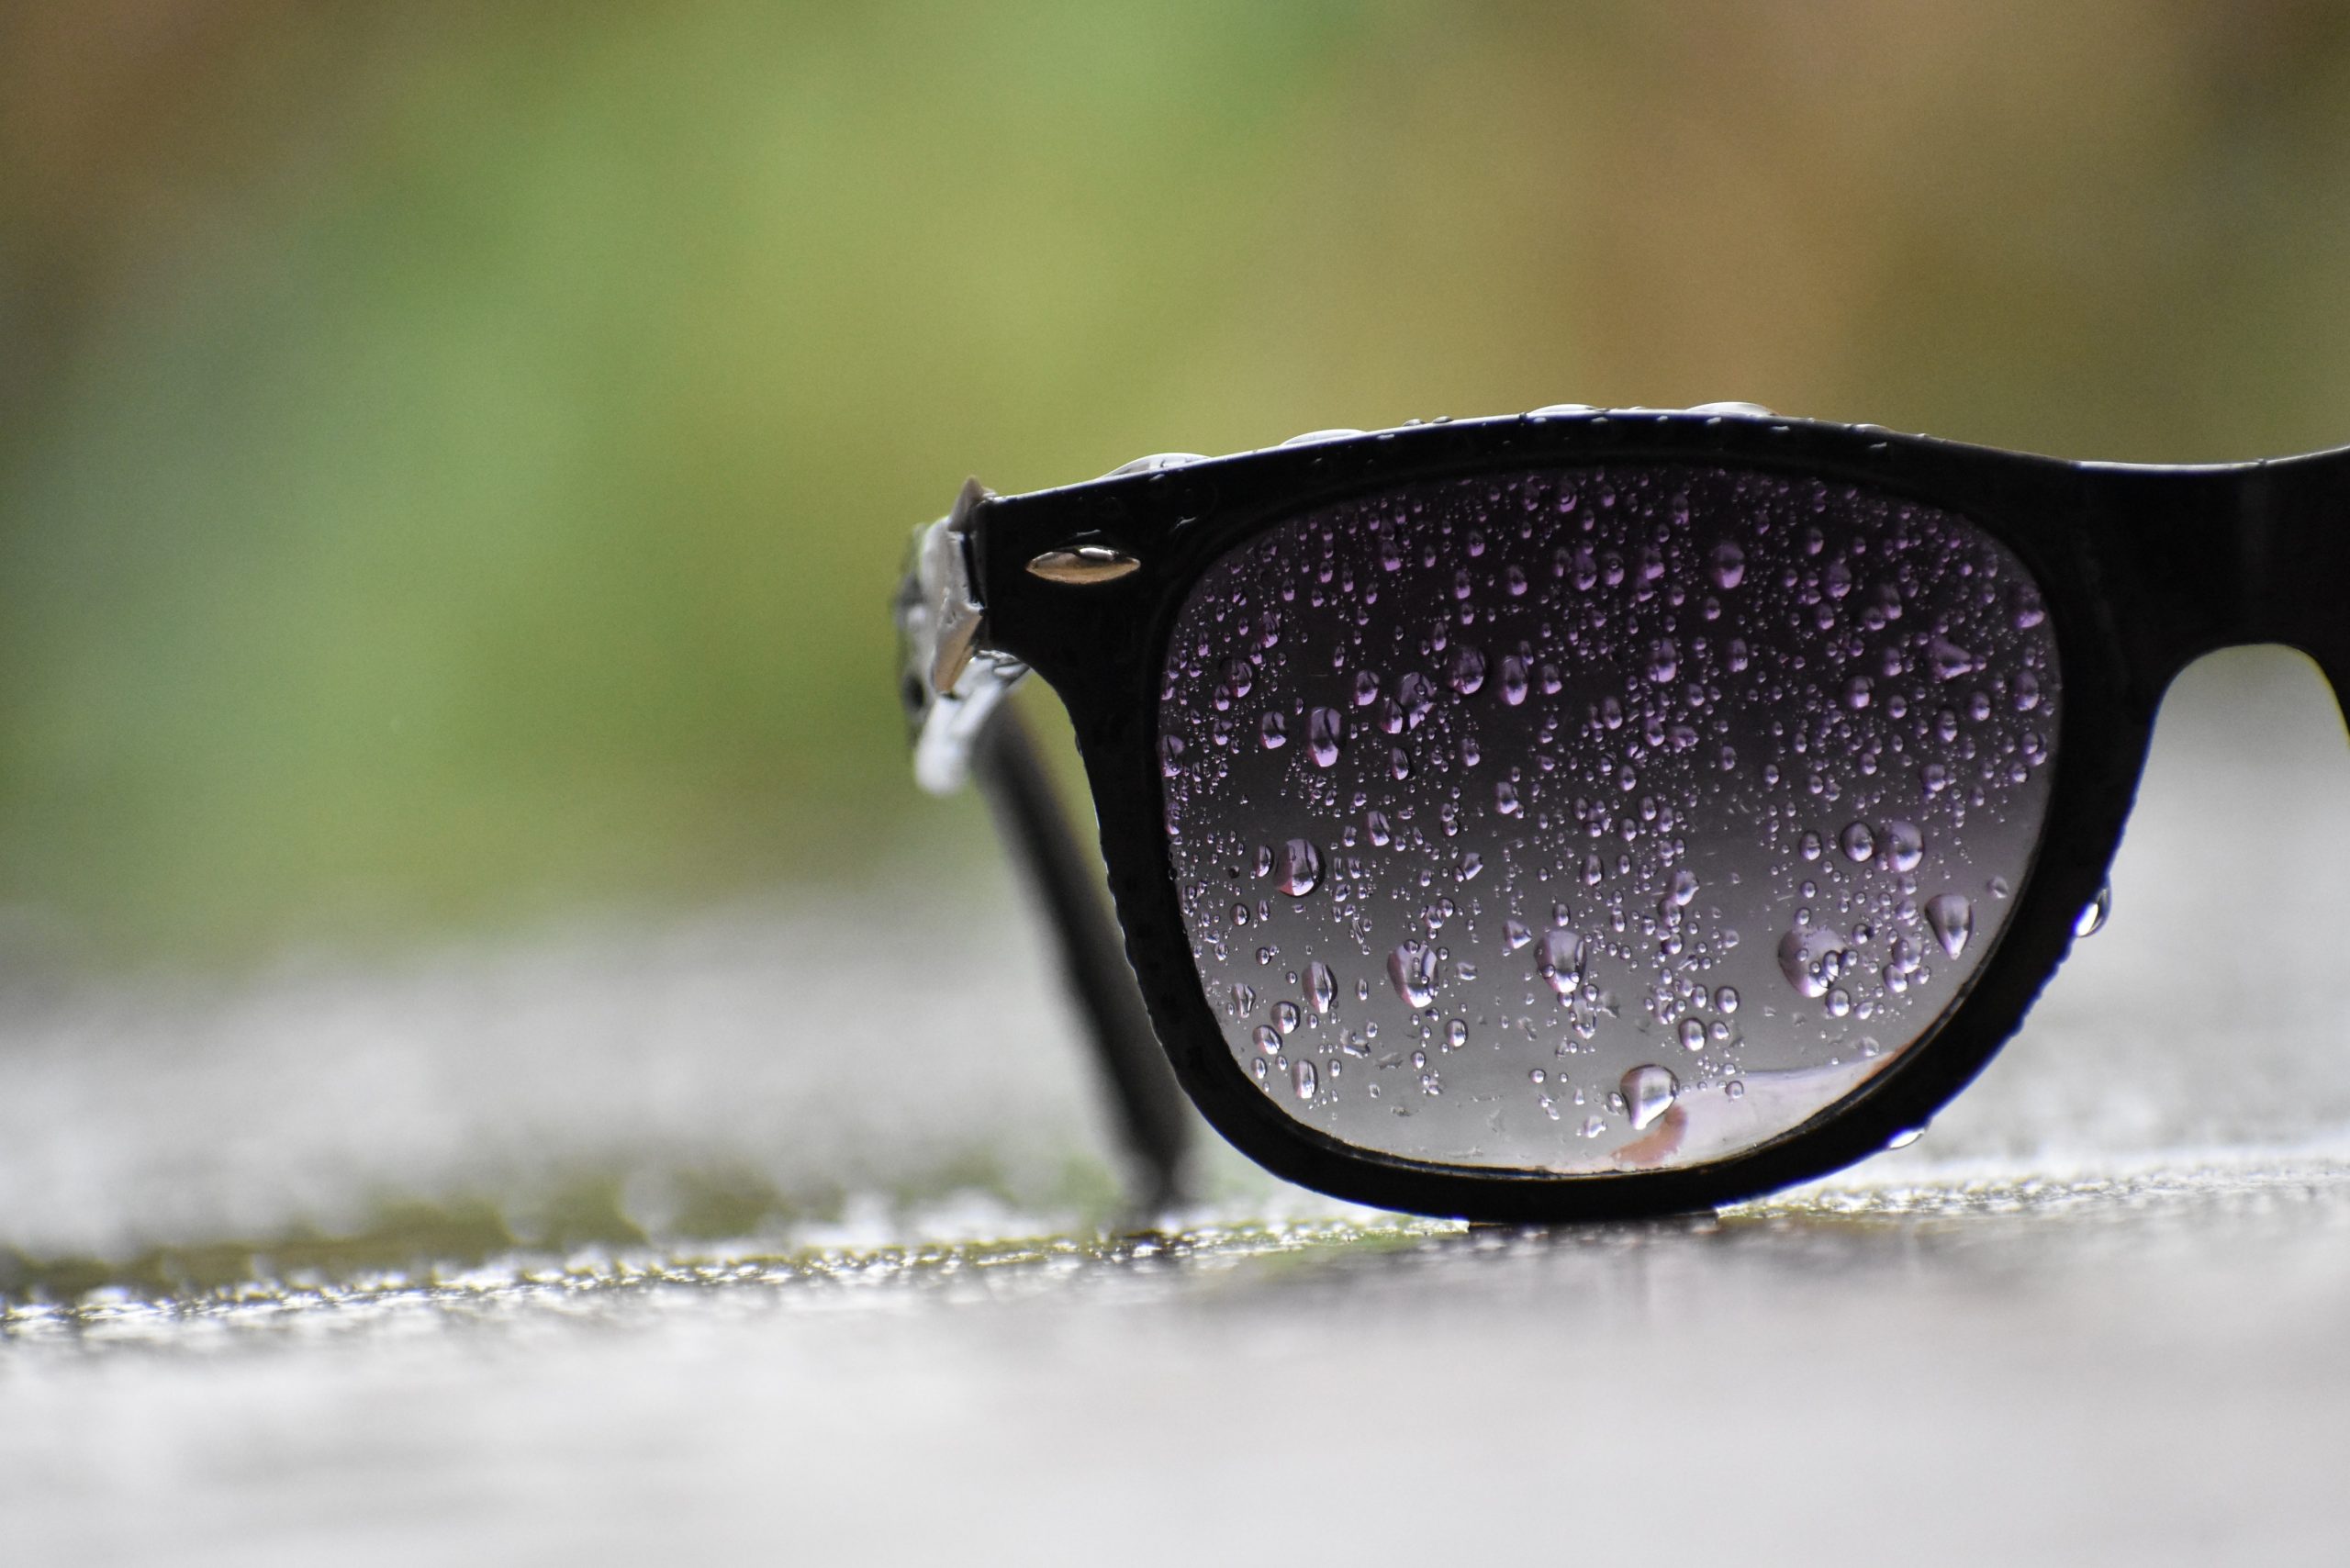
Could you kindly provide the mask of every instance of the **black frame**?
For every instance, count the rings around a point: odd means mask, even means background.
[[[1149,1018],[1183,1089],[1219,1134],[1280,1176],[1344,1199],[1425,1214],[1516,1223],[1618,1218],[1703,1209],[1756,1195],[1848,1166],[1927,1122],[1991,1059],[2068,949],[2079,913],[2098,896],[2128,813],[2162,692],[2200,654],[2234,644],[2281,643],[2310,654],[2350,708],[2350,450],[2247,465],[2159,467],[2063,461],[1846,425],[1701,411],[1592,411],[1437,423],[1320,440],[977,503],[967,520],[985,645],[1035,670],[1066,705],[1090,780],[1116,912]],[[1164,838],[1157,707],[1162,656],[1174,620],[1199,573],[1229,549],[1296,512],[1386,485],[1523,466],[1642,461],[1717,463],[1863,484],[1966,516],[2011,548],[2037,578],[2059,649],[2065,692],[2047,828],[2002,939],[1942,1024],[1849,1099],[1746,1154],[1680,1170],[1563,1176],[1419,1163],[1348,1147],[1281,1113],[1234,1059],[1195,973]],[[1091,544],[1139,563],[1114,581],[1054,582],[1025,568],[1038,555]]]

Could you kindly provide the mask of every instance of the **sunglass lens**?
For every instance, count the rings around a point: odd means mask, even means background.
[[[1178,615],[1158,712],[1170,858],[1201,979],[1234,1057],[1286,1114],[1351,1146],[1430,1164],[1577,1173],[1687,1167],[1737,1156],[1795,1128],[1846,1097],[1931,1032],[1996,944],[2028,870],[2047,805],[2060,694],[2055,646],[2033,582],[2010,551],[1963,517],[1862,488],[1724,467],[1662,465],[1553,469],[1415,484],[1295,515],[1212,564]]]

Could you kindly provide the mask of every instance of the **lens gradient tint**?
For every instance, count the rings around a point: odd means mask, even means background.
[[[1292,518],[1209,566],[1181,612],[1162,684],[1159,740],[1172,865],[1201,979],[1235,1058],[1283,1112],[1352,1146],[1433,1164],[1578,1173],[1685,1167],[1735,1156],[1792,1130],[1852,1092],[1931,1031],[1996,943],[2027,873],[2049,793],[2059,696],[2055,648],[2033,584],[2011,553],[1964,519],[1884,495],[1762,472],[1664,465],[1560,469],[1414,484]]]

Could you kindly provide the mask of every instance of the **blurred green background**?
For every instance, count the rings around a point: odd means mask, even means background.
[[[392,941],[528,923],[569,908],[677,906],[772,886],[868,880],[971,824],[906,782],[884,608],[910,524],[941,511],[968,472],[1005,490],[1087,477],[1142,451],[1242,449],[1312,427],[1505,411],[1557,400],[1674,405],[1719,398],[2083,455],[2190,460],[2299,450],[2350,438],[2350,27],[2343,6],[2297,4],[1338,5],[301,5],[267,0],[82,0],[0,10],[0,893],[18,929],[95,959],[231,961],[291,943]]]

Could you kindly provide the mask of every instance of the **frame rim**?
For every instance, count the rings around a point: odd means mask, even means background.
[[[1347,1201],[1454,1218],[1540,1223],[1683,1213],[1754,1197],[1848,1167],[1931,1120],[2010,1039],[2074,941],[2074,922],[2101,885],[2125,822],[2168,670],[2155,667],[2117,603],[2140,591],[2109,536],[2121,512],[2165,494],[2177,510],[2200,512],[2239,468],[2136,469],[2014,454],[1855,426],[1712,413],[1592,413],[1425,425],[1279,448],[987,501],[974,537],[992,644],[1040,673],[1066,704],[1094,795],[1103,854],[1126,949],[1160,1043],[1187,1094],[1216,1132],[1273,1174]],[[1160,668],[1175,620],[1202,573],[1227,553],[1299,512],[1380,487],[1473,473],[1641,461],[1719,464],[1853,483],[1955,512],[2012,550],[2039,588],[2052,624],[2064,690],[2048,812],[2011,914],[1991,952],[1932,1025],[1881,1072],[1797,1126],[1730,1157],[1669,1170],[1567,1174],[1421,1161],[1349,1145],[1282,1112],[1235,1061],[1193,965],[1164,835],[1163,782],[1157,755]],[[1029,577],[1022,568],[1036,553],[1094,543],[1132,554],[1142,566],[1120,582],[1072,589]]]

